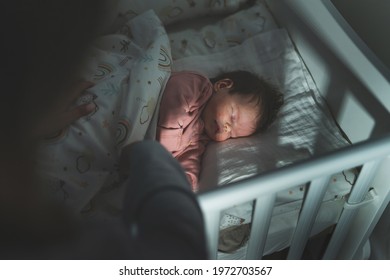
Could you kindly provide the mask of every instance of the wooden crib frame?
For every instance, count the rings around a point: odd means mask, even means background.
[[[287,29],[297,49],[314,79],[320,91],[326,99],[340,127],[346,132],[353,144],[349,147],[253,177],[199,194],[199,199],[205,218],[210,258],[216,259],[217,251],[220,215],[221,211],[238,204],[254,200],[255,204],[246,259],[259,259],[263,257],[269,226],[277,192],[302,184],[309,183],[303,204],[288,253],[287,259],[301,259],[331,175],[353,167],[361,167],[358,178],[344,206],[339,219],[322,259],[358,259],[367,257],[362,253],[376,224],[390,200],[390,126],[390,74],[345,21],[329,0],[293,0],[267,0],[268,5],[277,22]],[[354,112],[353,119],[347,112]]]

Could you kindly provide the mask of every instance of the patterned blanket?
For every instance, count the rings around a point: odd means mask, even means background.
[[[166,32],[160,21],[153,11],[149,11],[123,24],[117,33],[107,35],[97,39],[90,53],[84,74],[85,79],[95,84],[82,95],[75,105],[92,102],[96,104],[96,110],[88,116],[82,118],[69,127],[48,138],[41,150],[40,165],[45,184],[54,197],[67,205],[76,212],[92,213],[95,209],[99,194],[109,195],[113,192],[120,191],[120,182],[117,174],[118,162],[121,148],[130,143],[143,139],[148,136],[153,138],[153,119],[160,96],[170,75],[171,67],[171,58],[169,42]],[[109,202],[107,197],[101,201]],[[117,210],[109,209],[110,213]],[[116,194],[112,197],[121,197]]]

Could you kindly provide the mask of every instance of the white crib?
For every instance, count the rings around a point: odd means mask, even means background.
[[[245,256],[246,259],[259,259],[263,257],[269,226],[277,192],[298,185],[310,182],[288,252],[288,259],[300,259],[308,240],[331,175],[349,168],[362,166],[358,178],[344,206],[330,241],[322,259],[359,259],[368,257],[369,237],[390,199],[389,171],[390,167],[390,135],[388,134],[390,126],[390,93],[389,72],[357,36],[329,0],[304,1],[304,0],[266,1],[277,22],[287,30],[304,62],[315,81],[316,85],[327,101],[339,125],[352,141],[353,145],[331,153],[306,160],[254,177],[230,184],[226,187],[208,190],[200,194],[199,198],[206,222],[210,258],[217,258],[217,252],[220,215],[221,211],[239,203],[255,200],[255,204],[250,235]],[[342,96],[333,94],[343,92]]]
[[[329,0],[242,0],[220,1],[199,0],[177,1],[117,0],[108,2],[112,7],[107,34],[97,41],[94,57],[100,58],[91,65],[91,79],[97,83],[90,96],[99,104],[99,114],[94,114],[72,126],[68,132],[48,143],[49,159],[62,158],[61,162],[44,160],[44,168],[49,178],[48,186],[60,200],[85,217],[110,217],[120,213],[123,194],[116,171],[118,148],[127,143],[142,139],[155,128],[157,101],[172,70],[199,70],[210,77],[228,69],[252,70],[273,80],[285,90],[286,99],[290,100],[281,117],[288,118],[300,109],[299,98],[307,97],[305,105],[313,105],[312,109],[293,116],[299,119],[310,113],[312,118],[326,111],[323,119],[317,118],[305,133],[329,128],[325,142],[314,132],[308,149],[301,150],[289,142],[287,148],[281,144],[282,151],[267,148],[280,138],[272,138],[275,131],[271,129],[268,145],[264,148],[263,136],[237,142],[246,149],[243,155],[234,141],[220,146],[228,145],[235,154],[235,170],[224,170],[228,164],[221,162],[215,145],[208,144],[199,181],[205,184],[198,196],[205,217],[210,258],[219,258],[221,254],[218,250],[223,212],[233,206],[254,201],[255,207],[250,203],[247,217],[237,217],[245,225],[250,225],[249,241],[234,252],[230,252],[225,256],[250,259],[257,259],[288,247],[288,259],[300,259],[310,237],[337,223],[323,259],[353,259],[367,258],[369,253],[369,237],[390,200],[389,170],[390,166],[390,73],[352,30]],[[273,217],[280,204],[280,191],[289,199],[291,188],[299,186],[294,199],[294,222],[270,239]],[[329,181],[333,182],[335,175],[355,167],[360,170],[358,180],[348,186],[347,192],[329,193]],[[254,170],[239,171],[249,166],[247,159],[260,155],[265,155],[262,163],[256,162]],[[324,222],[318,217],[336,207],[333,217]],[[126,101],[126,106],[116,103],[118,99],[105,97],[117,94]],[[229,176],[236,172],[241,173],[233,179],[220,180],[222,173]],[[342,139],[342,143],[328,146],[325,150],[322,144]],[[253,155],[251,148],[260,146],[266,151]],[[113,135],[109,129],[101,129],[102,122],[105,128],[117,128],[119,135]],[[325,98],[334,118],[329,117],[329,111],[323,103],[321,96]],[[353,144],[345,147],[348,143],[342,136],[343,131]],[[330,196],[339,194],[336,203],[329,200]],[[332,206],[323,208],[325,196]],[[300,141],[299,126],[294,137]],[[81,138],[81,134],[88,136],[88,144]],[[130,124],[137,124],[140,130],[128,131],[135,128]],[[312,153],[318,143],[320,153]],[[115,86],[122,83],[130,85],[126,87]],[[231,160],[228,152],[224,159]],[[117,106],[123,109],[119,114]]]

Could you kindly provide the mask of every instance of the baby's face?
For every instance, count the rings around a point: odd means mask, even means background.
[[[258,107],[254,101],[250,102],[250,97],[229,93],[229,88],[223,88],[216,91],[212,96],[206,105],[202,113],[202,118],[204,122],[206,134],[214,141],[222,141],[233,138],[248,136],[255,132],[259,114]]]

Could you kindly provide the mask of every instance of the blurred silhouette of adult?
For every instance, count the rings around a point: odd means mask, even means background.
[[[124,200],[124,225],[86,224],[70,214],[60,205],[55,205],[47,199],[35,174],[35,160],[37,148],[43,136],[71,123],[94,109],[88,104],[70,109],[69,105],[89,84],[79,82],[79,69],[89,45],[95,37],[101,34],[103,18],[107,8],[102,0],[22,0],[18,1],[2,1],[0,5],[1,52],[0,83],[1,100],[0,121],[1,132],[0,145],[0,259],[201,259],[206,258],[204,231],[201,211],[180,167],[163,148],[153,141],[136,143],[124,149],[121,168],[128,177],[125,183],[128,190]]]

